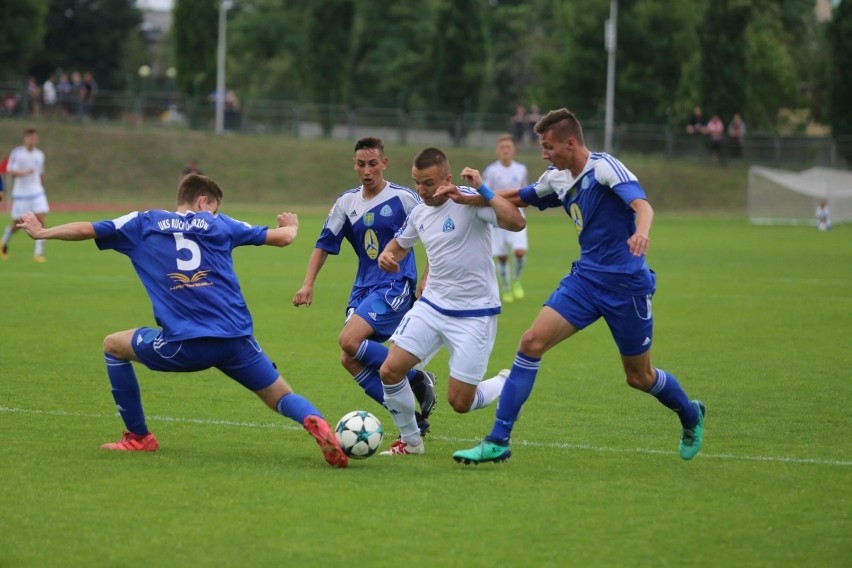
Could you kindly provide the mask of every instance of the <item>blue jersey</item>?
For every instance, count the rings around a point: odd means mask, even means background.
[[[635,212],[628,206],[634,199],[647,199],[636,177],[617,158],[605,153],[591,153],[583,171],[575,178],[569,170],[559,170],[552,166],[548,168],[537,182],[520,190],[520,196],[523,201],[542,209],[562,206],[571,218],[579,238],[581,257],[574,265],[574,271],[608,289],[638,294],[653,293],[655,284],[644,257],[637,257],[630,253],[627,241],[635,232]]]
[[[337,256],[344,238],[349,242],[358,258],[357,270],[350,298],[350,305],[363,296],[366,291],[407,279],[412,289],[416,285],[417,275],[416,263],[413,252],[402,260],[399,273],[389,273],[380,269],[377,260],[380,253],[403,225],[410,211],[421,201],[418,195],[411,189],[388,182],[383,190],[370,200],[364,200],[361,187],[349,190],[339,196],[329,214],[315,247]]]
[[[233,266],[232,251],[236,246],[265,244],[267,227],[252,226],[221,214],[215,215],[205,212],[183,214],[161,210],[133,212],[117,219],[93,223],[99,249],[113,249],[129,257],[152,303],[155,319],[167,342],[203,337],[233,338],[252,335],[252,319],[244,299]]]

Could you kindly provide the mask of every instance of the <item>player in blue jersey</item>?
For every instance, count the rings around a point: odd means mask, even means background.
[[[94,239],[100,249],[112,249],[129,257],[152,303],[157,328],[141,327],[111,334],[104,339],[106,367],[117,408],[127,429],[120,441],[102,445],[103,449],[125,451],[156,451],[160,445],[148,428],[142,406],[138,381],[131,362],[136,360],[154,371],[189,372],[215,367],[254,393],[270,408],[301,424],[319,443],[326,461],[334,467],[346,467],[348,461],[333,432],[318,409],[307,399],[293,392],[253,336],[253,324],[233,267],[232,251],[236,246],[255,245],[287,246],[297,237],[298,219],[294,213],[279,214],[276,228],[253,226],[217,213],[223,197],[222,191],[213,180],[202,175],[192,174],[182,178],[177,192],[177,211],[154,210],[131,213],[116,219],[97,222],[76,222],[45,229],[32,212],[24,215],[18,226],[35,239],[53,239],[73,241]]]
[[[353,165],[362,185],[339,195],[329,214],[309,260],[303,284],[293,298],[293,306],[311,306],[315,281],[329,254],[338,255],[344,239],[349,242],[358,258],[358,267],[346,311],[346,320],[338,339],[342,352],[341,364],[369,396],[381,405],[385,404],[379,369],[389,353],[384,343],[391,335],[414,301],[417,284],[417,271],[414,255],[407,256],[398,273],[390,274],[381,270],[377,261],[379,254],[402,226],[408,214],[420,201],[418,195],[410,189],[385,180],[383,175],[388,163],[382,140],[374,136],[357,140],[354,149]],[[421,408],[417,423],[424,435],[429,428],[428,418],[435,406],[434,375],[426,371],[413,370],[407,375]]]
[[[655,275],[645,263],[653,212],[639,181],[619,160],[605,153],[591,153],[585,146],[581,125],[573,113],[563,108],[549,113],[536,124],[535,131],[539,134],[543,157],[552,164],[536,183],[526,187],[501,193],[517,205],[533,205],[542,210],[554,207],[563,207],[576,227],[582,254],[545,303],[529,329],[523,334],[514,363],[499,400],[494,425],[489,435],[475,448],[454,452],[454,460],[465,463],[498,462],[510,458],[510,435],[522,406],[530,394],[544,353],[602,317],[609,327],[619,350],[628,385],[652,395],[678,415],[683,429],[679,449],[681,459],[690,460],[699,452],[703,441],[704,405],[699,401],[689,399],[673,375],[652,365],[650,354],[653,332],[651,298],[655,290]],[[482,182],[477,171],[466,168],[461,174],[471,176],[475,188]]]

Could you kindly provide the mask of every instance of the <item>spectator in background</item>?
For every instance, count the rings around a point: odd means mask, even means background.
[[[709,138],[710,152],[713,159],[716,163],[722,163],[722,148],[725,131],[725,126],[719,115],[714,114],[705,128],[705,131]]]
[[[519,105],[516,108],[515,114],[510,119],[510,131],[515,142],[516,146],[521,144],[526,129],[527,117],[525,106]]]
[[[233,90],[227,90],[224,105],[224,128],[227,130],[239,130],[240,124],[240,101],[236,94]]]
[[[67,116],[73,113],[72,98],[72,92],[73,88],[71,84],[67,73],[64,72],[60,74],[59,79],[56,85],[57,99],[59,107],[59,114],[62,116]]]
[[[197,159],[191,159],[188,163],[186,167],[182,171],[182,176],[190,174],[194,174],[203,175],[199,168],[199,164]]]
[[[526,115],[527,134],[531,148],[535,149],[537,142],[537,135],[534,129],[536,123],[540,120],[542,116],[539,105],[535,103],[531,105],[530,112]]]
[[[43,104],[44,114],[49,117],[53,117],[55,113],[57,98],[57,92],[55,84],[56,76],[52,73],[43,84],[42,88]]]
[[[31,116],[38,116],[41,112],[41,89],[33,76],[27,77],[25,88],[27,105],[26,109]]]
[[[693,135],[701,135],[705,134],[706,122],[704,118],[702,109],[698,105],[694,109],[692,114],[687,121],[686,127],[685,129],[688,134]]]
[[[739,113],[735,113],[731,121],[728,126],[727,132],[730,140],[731,152],[731,156],[734,158],[738,158],[742,157],[742,142],[746,132],[746,126]]]
[[[825,199],[820,200],[815,211],[815,215],[817,223],[817,227],[819,231],[826,231],[831,229],[832,225],[830,217],[830,208]]]
[[[97,94],[98,86],[91,72],[88,71],[84,73],[82,81],[81,93],[82,109],[84,118],[93,118],[94,114],[94,102]]]
[[[82,98],[84,91],[81,74],[75,71],[71,75],[71,83],[69,113],[73,116],[82,117]]]

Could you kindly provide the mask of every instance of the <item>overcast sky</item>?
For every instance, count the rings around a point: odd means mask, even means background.
[[[160,10],[169,10],[173,7],[174,0],[136,0],[137,6],[144,9],[145,8]]]

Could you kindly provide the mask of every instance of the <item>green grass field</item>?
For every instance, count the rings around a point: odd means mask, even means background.
[[[739,218],[663,214],[656,220],[649,262],[657,272],[654,363],[676,374],[691,396],[703,399],[708,409],[704,450],[691,463],[677,458],[679,427],[676,417],[649,396],[626,387],[614,344],[601,321],[546,355],[535,388],[515,432],[512,460],[504,464],[462,467],[451,460],[452,451],[474,444],[490,428],[494,407],[468,415],[455,415],[444,401],[436,410],[425,456],[355,460],[346,471],[328,468],[310,437],[217,372],[170,376],[137,368],[150,425],[162,444],[160,453],[127,455],[101,451],[98,444],[118,438],[123,425],[115,413],[103,364],[101,341],[110,332],[153,323],[148,301],[126,258],[88,243],[47,243],[48,264],[31,263],[32,242],[20,234],[12,241],[11,258],[0,265],[0,566],[482,566],[848,566],[852,560],[852,448],[851,443],[852,225],[821,234],[810,227],[751,227]],[[312,399],[332,421],[352,409],[371,409],[395,437],[389,415],[367,399],[339,365],[336,339],[355,267],[351,253],[330,259],[320,276],[311,308],[291,307],[323,216],[303,214],[300,238],[289,249],[243,248],[236,253],[237,270],[256,323],[255,334],[296,390]],[[529,298],[505,307],[489,369],[510,367],[520,335],[578,252],[573,230],[558,213],[530,214],[530,251],[524,279]],[[272,222],[273,215],[227,208],[223,211],[251,222]],[[110,215],[52,214],[51,224]],[[446,386],[446,354],[440,354],[431,365]]]

